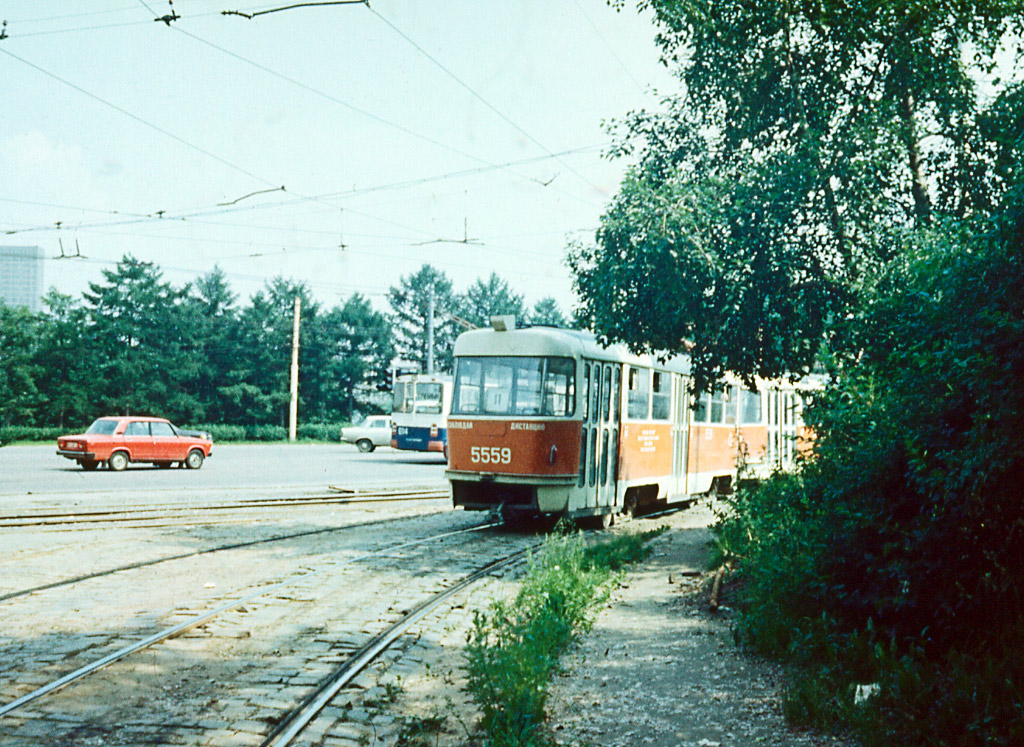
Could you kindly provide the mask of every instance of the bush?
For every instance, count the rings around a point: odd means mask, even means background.
[[[539,555],[532,559],[522,587],[513,601],[494,601],[485,612],[476,611],[466,650],[468,685],[472,698],[482,709],[482,724],[490,743],[498,747],[523,747],[548,743],[543,730],[545,705],[548,697],[547,683],[562,653],[592,625],[594,609],[606,600],[612,578],[612,569],[642,559],[646,554],[645,542],[663,530],[626,536],[585,549],[581,535],[554,534],[546,541]]]
[[[1016,653],[1024,640],[1020,612],[1024,605],[1024,504],[1020,499],[1024,460],[1019,438],[1024,429],[1024,268],[1018,247],[936,233],[916,245],[901,265],[880,278],[873,304],[848,327],[862,355],[837,367],[835,382],[806,413],[816,435],[814,457],[797,476],[777,476],[758,489],[737,492],[715,528],[722,556],[736,558],[747,581],[740,630],[744,640],[762,652],[786,658],[798,666],[787,697],[787,713],[803,722],[854,727],[869,744],[1019,744],[1024,723],[1019,694],[1024,688]],[[867,706],[853,707],[853,685],[880,682],[882,693]]]
[[[42,427],[30,426],[0,426],[0,442],[5,444],[18,441],[39,442],[54,441],[60,436],[67,434],[80,432],[86,428],[88,424],[78,428]]]

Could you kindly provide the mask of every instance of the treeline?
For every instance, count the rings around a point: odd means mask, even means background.
[[[387,389],[393,359],[398,358],[424,366],[427,358],[426,325],[432,297],[435,314],[435,366],[443,371],[451,365],[451,342],[466,325],[483,326],[491,314],[511,314],[540,323],[565,324],[555,301],[543,299],[530,311],[505,281],[492,274],[458,295],[445,274],[427,264],[389,289],[389,311],[376,311],[368,299],[357,293],[330,309],[315,300],[306,284],[276,276],[242,306],[220,268],[180,288],[164,281],[157,265],[126,256],[78,298],[52,291],[45,297],[46,310],[38,314],[0,304],[0,427],[78,427],[103,414],[155,414],[186,424],[214,424],[259,439],[287,425],[294,301],[300,298],[299,423],[305,425],[345,422],[357,414],[388,407]]]

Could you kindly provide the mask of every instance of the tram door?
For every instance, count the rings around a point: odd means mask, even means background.
[[[767,451],[768,463],[776,468],[785,469],[791,468],[794,460],[797,433],[796,422],[796,395],[794,391],[774,388],[768,390],[766,394]]]
[[[588,394],[584,413],[579,487],[585,488],[585,508],[614,505],[618,456],[618,402],[613,406],[614,395],[621,388],[621,367],[595,361],[585,361],[584,366],[585,390]]]
[[[683,496],[688,495],[688,477],[687,473],[690,402],[690,397],[687,379],[678,375],[673,375],[673,400],[674,404],[672,426],[672,483],[674,495]]]

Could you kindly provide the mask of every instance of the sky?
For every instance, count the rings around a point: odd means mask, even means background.
[[[569,240],[590,241],[628,163],[604,156],[612,140],[602,123],[656,104],[677,85],[660,62],[653,21],[629,6],[616,13],[604,0],[507,0],[503,2],[379,0],[363,4],[300,7],[246,18],[221,11],[255,13],[294,4],[294,0],[256,5],[237,0],[175,0],[171,24],[153,20],[172,11],[167,0],[7,1],[0,5],[7,37],[0,41],[0,72],[3,94],[0,137],[0,245],[38,245],[45,251],[45,286],[77,296],[126,254],[155,263],[177,287],[220,266],[242,304],[276,275],[307,283],[319,302],[332,306],[358,291],[385,311],[387,290],[428,262],[449,275],[458,293],[495,271],[531,304],[551,295],[567,313],[574,304],[571,275],[563,260]]]

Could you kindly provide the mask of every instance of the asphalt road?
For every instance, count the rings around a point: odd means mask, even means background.
[[[0,508],[8,509],[62,503],[106,502],[123,499],[137,504],[148,501],[179,500],[183,496],[242,496],[293,495],[306,492],[325,492],[331,487],[361,489],[418,485],[443,487],[445,462],[441,455],[399,451],[384,447],[368,454],[359,453],[354,446],[345,444],[319,444],[215,445],[211,456],[199,470],[160,469],[148,464],[131,465],[122,473],[102,469],[86,473],[76,463],[57,456],[55,444],[33,446],[7,446],[0,448]]]

